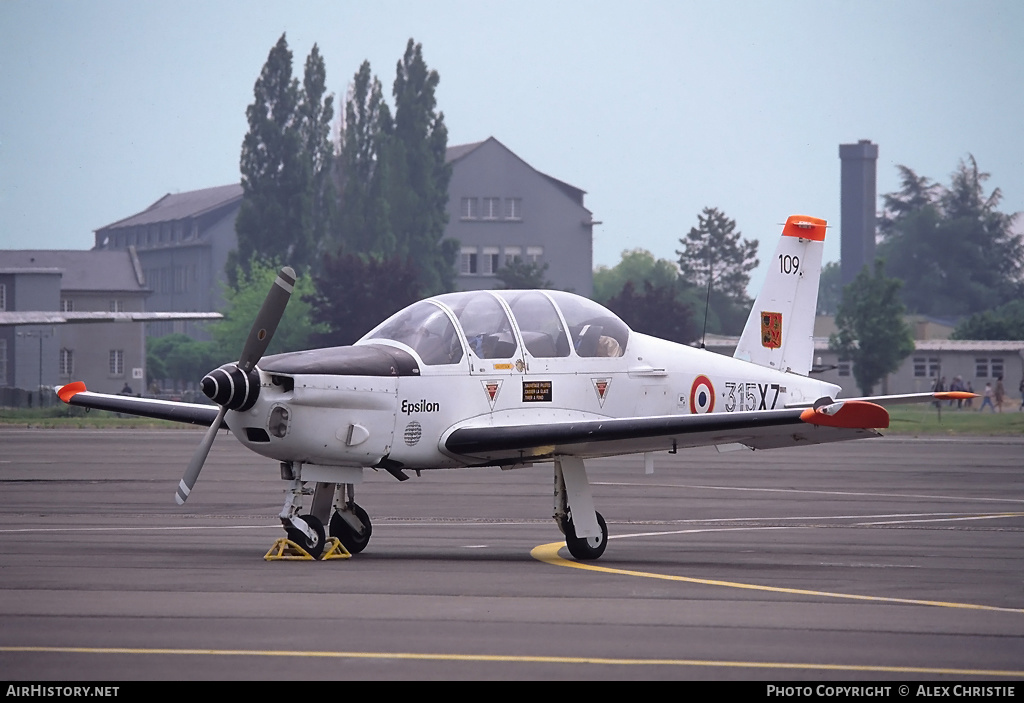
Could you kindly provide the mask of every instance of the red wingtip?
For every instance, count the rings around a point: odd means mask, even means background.
[[[889,414],[884,408],[876,404],[865,401],[856,401],[852,400],[838,402],[818,408],[809,408],[801,413],[800,419],[810,424],[833,427],[857,429],[883,429],[889,427]]]
[[[80,381],[67,384],[58,389],[57,393],[60,399],[65,403],[69,403],[72,397],[78,393],[87,391],[85,383]]]
[[[964,391],[941,391],[933,394],[933,397],[939,400],[962,400],[980,397],[978,394]]]

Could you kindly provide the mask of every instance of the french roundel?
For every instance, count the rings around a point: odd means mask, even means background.
[[[690,402],[690,409],[691,413],[701,414],[713,412],[715,399],[713,386],[711,381],[707,376],[699,375],[695,379],[692,385],[689,398]]]

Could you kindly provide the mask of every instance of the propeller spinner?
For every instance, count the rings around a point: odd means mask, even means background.
[[[258,374],[254,370],[270,343],[290,298],[295,282],[295,271],[287,266],[280,270],[254,322],[239,359],[234,365],[228,364],[208,374],[202,381],[202,392],[220,405],[219,412],[194,453],[176,492],[175,500],[180,506],[186,501],[196,481],[208,455],[226,413],[230,409],[243,409],[255,403],[259,388]]]

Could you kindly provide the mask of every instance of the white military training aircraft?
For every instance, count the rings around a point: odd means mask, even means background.
[[[573,294],[548,290],[504,290],[449,293],[417,302],[390,317],[353,345],[262,357],[288,303],[295,272],[283,267],[259,313],[238,362],[216,369],[202,379],[202,391],[220,407],[91,393],[79,381],[58,389],[59,398],[69,404],[210,426],[177,488],[177,503],[187,500],[219,429],[226,426],[248,449],[280,462],[282,479],[288,482],[281,519],[289,539],[317,558],[329,536],[335,537],[352,553],[363,551],[371,535],[371,520],[353,497],[366,469],[383,470],[404,481],[408,471],[468,467],[514,468],[552,461],[555,479],[554,519],[564,534],[569,552],[578,559],[597,559],[605,550],[608,533],[604,519],[595,509],[584,461],[595,457],[677,450],[700,445],[736,445],[764,449],[876,436],[890,421],[881,403],[916,402],[973,395],[929,393],[837,400],[838,386],[809,377],[813,352],[812,333],[826,224],[821,218],[790,216],[733,358],[636,333],[603,306]],[[303,510],[304,487],[312,483],[311,506]]]

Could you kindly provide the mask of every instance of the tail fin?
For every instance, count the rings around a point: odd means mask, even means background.
[[[763,286],[754,304],[743,331],[734,356],[767,367],[807,375],[811,368],[813,356],[813,332],[826,223],[824,219],[795,215],[788,218]]]

